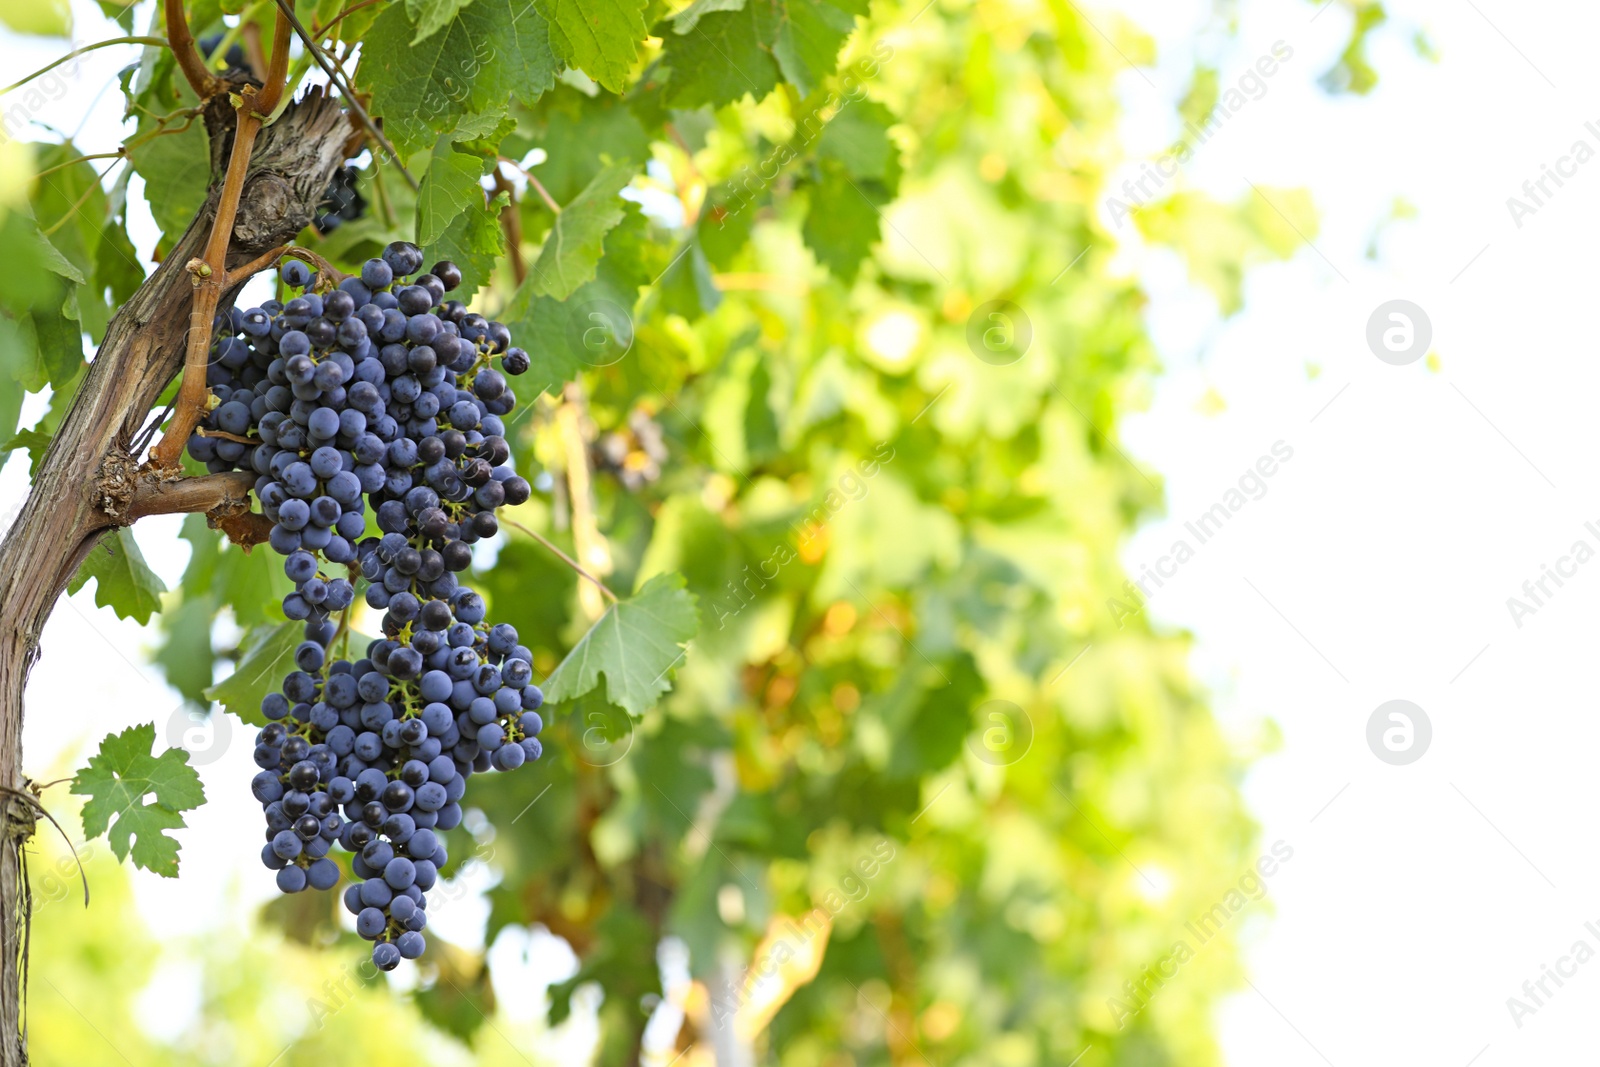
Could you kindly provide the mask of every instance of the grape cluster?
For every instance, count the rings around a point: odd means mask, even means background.
[[[336,171],[319,204],[313,224],[319,233],[326,234],[336,229],[345,222],[361,218],[365,213],[367,202],[357,189],[358,169],[353,166],[345,166]]]
[[[445,261],[406,284],[424,262],[416,246],[399,241],[329,292],[314,292],[312,271],[297,258],[283,261],[279,279],[302,295],[229,314],[219,325],[208,382],[217,401],[188,447],[212,471],[252,469],[263,513],[273,522],[270,540],[295,588],[282,601],[286,618],[307,623],[292,673],[261,704],[268,723],[257,736],[252,793],[264,808],[268,833],[261,857],[284,893],[333,888],[341,871],[328,854],[335,844],[354,854],[350,867],[360,880],[343,897],[380,968],[387,970],[425,950],[426,896],[448,856],[438,833],[460,824],[466,779],[476,772],[513,770],[541,755],[541,692],[533,682],[532,656],[511,625],[488,623],[483,598],[456,579],[471,563],[471,544],[497,532],[496,507],[526,501],[530,485],[512,469],[502,420],[516,400],[493,359],[510,375],[525,372],[529,361],[504,328],[444,298],[461,282],[459,269]],[[354,662],[331,653],[341,629],[330,616],[351,607],[362,585],[366,604],[382,612],[382,636]]]

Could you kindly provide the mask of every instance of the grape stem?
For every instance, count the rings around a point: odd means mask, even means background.
[[[313,59],[343,95],[350,109],[371,137],[383,148],[412,189],[417,192],[420,188],[419,182],[404,167],[394,146],[373,121],[362,105],[348,79],[341,78],[338,68],[331,64],[328,56],[319,45],[314,35],[307,31],[296,15],[289,0],[277,0],[280,19],[287,19]]]
[[[231,285],[241,282],[270,267],[286,252],[288,246],[280,246],[269,251],[249,262],[227,272],[227,283]]]
[[[593,473],[585,427],[587,402],[582,384],[575,381],[567,384],[564,390],[564,402],[557,408],[555,420],[561,436],[571,513],[571,532],[576,555],[598,571],[611,572],[611,558],[604,535],[599,531],[593,489]],[[579,604],[590,619],[598,619],[606,609],[603,600],[586,587],[579,586]]]
[[[229,283],[226,258],[255,139],[264,119],[275,111],[286,84],[290,26],[281,10],[276,19],[272,57],[265,85],[258,91],[252,86],[241,87],[236,99],[237,123],[230,158],[203,257],[191,260],[187,265],[196,292],[187,339],[184,372],[170,426],[151,454],[152,465],[159,469],[177,469],[182,449],[206,412],[209,392],[206,381],[213,322],[221,297]],[[173,1],[168,2],[169,30],[171,26]],[[180,5],[177,24],[183,25]],[[174,49],[182,54],[175,37]],[[193,54],[192,39],[187,48]],[[261,258],[245,267],[261,263]]]
[[[196,95],[204,102],[225,89],[226,83],[210,72],[198,50],[184,14],[182,0],[164,0],[164,10],[167,27],[167,43],[174,53],[178,66]]]
[[[196,436],[221,439],[254,446],[262,443],[259,439],[218,430],[210,430],[199,426],[195,431]]]
[[[252,73],[258,78],[262,77],[262,72],[268,69],[268,63],[262,49],[260,25],[252,21],[244,21],[239,28],[239,34],[244,46],[245,55]],[[222,42],[218,44],[221,51],[226,42]]]
[[[510,200],[501,213],[501,220],[506,233],[509,256],[515,282],[520,287],[525,280],[527,271],[526,264],[521,251],[522,233],[519,208],[514,185],[505,175],[502,169],[497,164],[494,175],[496,193],[505,192]]]
[[[539,195],[545,204],[554,214],[559,216],[562,210],[542,184],[529,170],[517,162],[505,156],[500,156],[499,161],[509,164],[514,168],[519,171]]]
[[[148,36],[124,36],[114,38],[77,48],[55,61],[19,80],[0,89],[0,95],[4,95],[16,89],[87,52],[106,47],[125,44],[139,44],[165,47],[169,47],[169,41],[163,38]]]
[[[553,543],[535,531],[513,520],[502,517],[500,523],[519,531],[544,546],[578,574],[591,582],[614,603],[619,603],[621,599],[599,579],[590,573]]]
[[[318,27],[314,27],[312,32],[313,36],[319,39],[327,36],[329,31],[345,18],[351,14],[380,2],[380,0],[362,0],[334,17],[325,25]]]
[[[288,246],[278,251],[283,255],[299,259],[311,266],[317,271],[318,276],[313,282],[312,289],[319,290],[334,287],[348,277],[325,258],[310,250],[294,246]]]

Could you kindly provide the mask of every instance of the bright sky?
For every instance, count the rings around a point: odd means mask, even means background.
[[[1585,483],[1596,444],[1592,241],[1600,229],[1600,162],[1562,164],[1579,140],[1600,152],[1600,107],[1591,48],[1600,14],[1579,5],[1514,5],[1505,0],[1389,5],[1391,20],[1370,39],[1381,86],[1370,98],[1327,97],[1315,84],[1347,41],[1349,14],[1288,1],[1240,0],[1241,41],[1206,33],[1206,0],[1135,0],[1121,9],[1158,37],[1159,65],[1122,76],[1127,157],[1155,158],[1176,134],[1172,112],[1197,54],[1217,64],[1227,87],[1281,40],[1294,54],[1182,171],[1177,184],[1232,200],[1258,186],[1311,188],[1323,221],[1313,248],[1251,275],[1245,312],[1225,322],[1173,255],[1127,243],[1123,263],[1151,292],[1149,323],[1168,367],[1149,412],[1126,423],[1128,451],[1165,479],[1171,517],[1142,529],[1124,555],[1130,573],[1155,565],[1180,537],[1198,548],[1149,603],[1156,622],[1196,633],[1195,667],[1227,728],[1247,745],[1270,719],[1283,731],[1281,750],[1256,764],[1244,784],[1266,844],[1283,839],[1295,852],[1270,881],[1269,902],[1237,919],[1253,986],[1223,1002],[1219,1023],[1233,1067],[1562,1062],[1588,1049],[1600,967],[1569,959],[1578,940],[1600,953],[1599,859],[1586,840],[1597,798],[1590,785],[1600,564],[1562,563],[1580,540],[1600,552],[1600,494]],[[179,700],[141,660],[151,636],[98,608],[86,592],[55,613],[29,695],[26,744],[31,771],[67,773],[85,744],[133,720],[169,721]],[[239,783],[250,774],[248,745],[235,745],[201,770],[211,802],[191,818],[181,881],[136,875],[142,910],[156,929],[196,933],[196,915],[219,927],[244,923],[271,886],[226,850],[192,845],[226,840],[259,817]],[[102,150],[118,141],[116,95],[103,91],[126,56],[92,53],[44,119]],[[1366,342],[1369,316],[1394,299],[1413,301],[1431,321],[1434,359],[1397,366],[1378,360]],[[1367,745],[1368,721],[1380,704],[1402,698],[1421,707],[1433,728],[1428,751],[1408,766],[1382,762]],[[1204,546],[1184,530],[1280,443],[1293,454]],[[172,584],[187,556],[173,520],[150,519],[138,531],[149,562]],[[1571,174],[1519,228],[1505,203],[1549,164]],[[1548,566],[1571,573],[1519,621],[1506,604]],[[29,69],[57,56],[59,44],[1,37],[9,70]],[[0,475],[0,516],[20,499],[25,473],[15,458]],[[82,41],[112,36],[90,3],[78,2]],[[465,902],[450,937],[470,944],[482,918]],[[1441,56],[1429,63],[1411,45],[1421,31]],[[1388,223],[1398,199],[1416,207],[1416,218]],[[1116,18],[1104,6],[1085,9],[1105,28]],[[147,224],[134,235],[144,253],[154,238]],[[1512,1018],[1510,996],[1538,1010]],[[181,987],[162,1003],[181,1013]]]

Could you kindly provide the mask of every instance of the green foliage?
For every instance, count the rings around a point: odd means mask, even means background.
[[[690,108],[706,105],[719,107],[747,96],[760,101],[778,85],[778,70],[768,47],[760,39],[757,7],[742,0],[722,0],[707,5],[695,4],[677,16],[669,33],[661,33],[666,43],[662,59],[672,73],[666,99],[674,106]]]
[[[425,244],[424,248],[431,262],[441,259],[453,260],[461,269],[465,278],[472,278],[470,282],[465,281],[455,294],[458,299],[470,299],[480,286],[478,279],[487,277],[506,250],[505,236],[497,217],[509,201],[502,195],[485,205],[481,196],[465,208],[443,231],[437,240]]]
[[[770,49],[784,78],[803,95],[808,95],[834,72],[839,51],[854,23],[854,15],[829,3],[815,0],[754,0],[757,24],[763,40]]]
[[[1260,188],[1242,197],[1236,205],[1223,205],[1198,194],[1181,192],[1138,212],[1135,218],[1142,233],[1152,242],[1169,245],[1185,257],[1192,278],[1213,292],[1226,315],[1235,313],[1243,307],[1242,285],[1245,272],[1252,264],[1290,257],[1304,241],[1314,240],[1317,233],[1316,214],[1308,194],[1303,191]]]
[[[233,673],[222,681],[205,689],[203,694],[206,700],[220,704],[223,710],[254,726],[264,726],[267,721],[259,709],[264,696],[281,684],[283,676],[292,671],[294,650],[304,639],[302,626],[291,622],[281,622],[276,624],[263,624],[251,630],[245,640],[239,661]]]
[[[430,36],[426,48],[414,48],[412,42],[419,30],[404,5],[391,5],[378,17],[364,43],[368,55],[362,66],[364,84],[373,94],[373,108],[385,118],[387,134],[404,156],[433,144],[439,136],[454,134],[470,116],[503,111],[512,96],[531,101],[552,86],[556,65],[546,21],[529,0],[477,0],[458,10]]]
[[[546,681],[543,689],[551,701],[566,701],[585,695],[600,685],[603,676],[606,699],[638,717],[671,687],[665,676],[684,658],[683,645],[695,634],[696,622],[694,598],[684,591],[684,580],[678,575],[658,575],[645,584],[635,596],[611,605]]]
[[[808,211],[803,229],[804,239],[822,265],[846,282],[854,281],[858,270],[878,238],[880,204],[886,202],[882,196],[873,197],[854,182],[843,164],[835,160],[821,160],[817,167],[818,177],[810,189],[819,209]]]
[[[520,631],[549,700],[544,758],[520,774],[474,778],[473,805],[487,815],[449,833],[455,868],[476,857],[495,873],[487,938],[539,923],[574,946],[580,971],[549,992],[551,1022],[599,983],[604,1037],[600,1061],[628,1063],[646,1023],[640,1006],[663,994],[656,951],[666,936],[689,945],[692,977],[719,998],[785,924],[823,907],[830,930],[813,942],[815,977],[786,979],[785,999],[759,1024],[762,1062],[901,1062],[911,1054],[854,1008],[868,989],[923,1056],[941,1062],[1217,1063],[1208,1013],[1238,965],[1225,938],[1192,963],[1126,1031],[1106,1007],[1253,859],[1253,830],[1236,787],[1245,755],[1226,743],[1186,668],[1187,641],[1105,610],[1126,579],[1115,561],[1128,531],[1162,505],[1154,474],[1132,465],[1117,431],[1158,370],[1136,283],[1109,270],[1115,239],[1100,226],[1096,201],[1117,159],[1116,81],[1151,41],[1120,18],[1107,38],[1071,4],[989,11],[854,0],[404,0],[362,9],[340,23],[353,75],[401,160],[367,157],[359,179],[370,213],[325,236],[308,229],[299,242],[351,272],[390,240],[417,239],[430,255],[456,259],[469,283],[454,295],[510,327],[532,358],[507,425],[517,469],[540,489],[510,513],[619,589],[639,591],[609,607],[554,554],[508,530],[494,563],[462,577]],[[101,334],[147,268],[131,255],[123,182],[102,193],[76,147],[34,150],[31,165],[67,164],[20,199],[0,190],[0,446],[39,460],[82,377],[84,338]],[[281,564],[270,552],[241,553],[192,516],[184,525],[192,551],[180,588],[165,596],[124,530],[107,536],[73,586],[144,622],[161,612],[157,654],[170,682],[193,701],[260,725],[259,700],[287,671],[301,627],[280,622]],[[480,1024],[496,1016],[494,974],[479,953],[438,945],[408,1014],[384,984],[317,1016],[281,1062],[335,1062],[360,1041],[369,1059],[396,1055],[427,1026],[448,1061],[515,1062]],[[1309,197],[1297,190],[1263,189],[1230,206],[1181,189],[1136,213],[1144,236],[1177,249],[1226,313],[1241,303],[1250,266],[1293,255],[1316,236]],[[180,753],[151,757],[152,728],[112,735],[76,780],[87,831],[108,832],[117,855],[176,871],[176,841],[166,833],[203,797]],[[208,960],[209,1012],[227,1021],[237,1046],[275,1050],[288,1038],[260,1008],[322,995],[354,953],[326,913],[292,917],[308,944],[235,945],[234,957]],[[133,164],[168,250],[202,201],[212,175],[201,125],[172,116],[193,103],[169,55],[153,49],[125,81]],[[968,346],[968,318],[990,300],[1021,307],[1032,324],[1032,345],[1003,367]],[[992,701],[1017,709],[1029,743],[1017,759],[997,763]],[[67,1014],[39,1007],[35,1043],[71,1047]],[[1199,69],[1182,109],[1204,114],[1216,92],[1215,74]],[[48,414],[18,432],[21,392],[52,391]],[[1157,900],[1130,866],[1167,871],[1176,888]],[[294,954],[296,968],[240,967],[237,955]],[[197,1062],[188,1050],[135,1048],[140,1062]],[[299,5],[307,23],[324,24],[349,4]],[[189,7],[213,25],[242,5]],[[326,897],[299,897],[272,914],[317,908]],[[119,982],[144,982],[132,961],[115,961]],[[115,1001],[125,990],[84,981],[92,997]]]
[[[638,43],[647,35],[642,15],[646,0],[539,0],[538,7],[550,24],[550,41],[557,55],[569,65],[584,71],[604,88],[613,92],[622,92],[636,58]]]
[[[452,222],[471,206],[482,207],[484,198],[480,183],[485,171],[485,162],[481,157],[455,151],[448,142],[441,140],[435,147],[418,195],[417,243],[430,246],[441,237]]]
[[[147,565],[131,532],[125,528],[118,528],[105,534],[87,556],[68,586],[69,592],[75,593],[92,579],[96,582],[96,604],[112,608],[120,618],[131,618],[145,624],[160,607],[160,597],[166,586]]]
[[[454,20],[461,8],[466,6],[473,0],[405,0],[406,14],[416,26],[416,33],[411,43],[414,46],[421,44],[424,40]]]
[[[105,834],[119,859],[125,860],[131,855],[135,865],[166,877],[177,877],[179,842],[166,832],[185,827],[182,812],[198,807],[206,799],[197,773],[188,764],[188,754],[180,749],[167,749],[158,758],[152,755],[156,727],[147,723],[103,738],[98,753],[73,778],[70,792],[87,797],[82,814],[84,833],[89,839]],[[153,794],[154,800],[145,804],[144,797]]]
[[[0,11],[0,22],[18,33],[66,37],[71,29],[70,6],[66,0],[41,0],[41,2],[22,5],[6,5],[5,9]]]
[[[566,205],[556,217],[538,258],[532,268],[532,296],[547,295],[563,301],[585,283],[594,278],[605,235],[624,218],[624,205],[617,195],[632,179],[635,169],[624,164],[612,164],[601,170],[575,198]]]

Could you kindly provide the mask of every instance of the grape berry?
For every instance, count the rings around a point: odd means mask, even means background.
[[[532,656],[511,625],[489,623],[482,597],[458,581],[476,541],[497,533],[496,507],[528,500],[530,484],[512,470],[502,419],[517,401],[493,358],[511,375],[528,369],[506,328],[444,298],[462,282],[456,265],[444,261],[407,283],[424,263],[417,246],[397,241],[332,290],[312,292],[313,272],[300,259],[284,259],[279,279],[300,296],[220,316],[207,382],[217,401],[187,449],[211,471],[252,470],[262,511],[273,523],[269,539],[295,589],[282,602],[286,618],[306,623],[292,673],[261,704],[268,723],[257,735],[252,793],[263,806],[267,827],[262,859],[284,893],[333,888],[342,872],[329,853],[336,844],[349,853],[356,878],[343,897],[381,970],[423,954],[427,896],[449,856],[439,833],[459,825],[467,779],[476,772],[513,770],[541,756],[541,692],[533,682]],[[343,629],[330,617],[351,608],[358,593],[382,616],[382,636],[353,661],[331,652]]]

